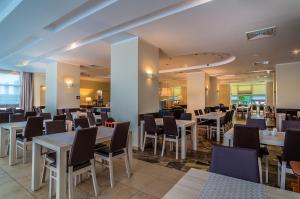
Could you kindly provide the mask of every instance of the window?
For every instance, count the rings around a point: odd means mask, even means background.
[[[20,74],[18,73],[13,73],[0,71],[0,106],[8,106],[6,105],[13,106],[18,106],[19,104],[21,87],[20,78]]]

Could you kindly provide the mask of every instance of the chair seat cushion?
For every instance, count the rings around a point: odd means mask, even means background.
[[[17,140],[23,142],[27,142],[32,141],[32,138],[26,138],[22,135],[20,135],[16,137]]]
[[[107,146],[105,147],[103,147],[95,150],[94,153],[102,156],[109,157],[109,153],[111,152],[110,148]],[[114,156],[124,153],[124,152],[123,148],[122,150],[116,151],[115,150],[112,154],[112,156]]]
[[[90,161],[86,161],[88,162],[84,162],[77,165],[73,166],[73,171],[77,171],[78,170],[86,167],[91,165]],[[50,166],[56,168],[56,161],[52,163],[51,162]],[[68,171],[68,165],[67,167],[67,173]]]
[[[269,155],[269,152],[267,147],[260,147],[259,153],[259,157],[263,157],[264,156]]]

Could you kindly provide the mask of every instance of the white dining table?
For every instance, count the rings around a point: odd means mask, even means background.
[[[276,146],[283,147],[284,145],[285,132],[277,132],[277,134],[275,135],[268,135],[264,133],[260,129],[260,142],[261,144],[270,145]],[[223,145],[226,146],[233,146],[234,129],[232,128],[231,127],[224,135],[224,140]]]
[[[1,123],[0,126],[0,157],[2,158],[6,156],[6,147],[7,133],[9,137],[9,145],[10,143],[9,152],[9,165],[12,166],[16,164],[17,157],[16,156],[16,132],[19,130],[23,130],[23,133],[26,126],[27,122],[28,121],[24,121],[24,122]],[[70,131],[72,128],[72,122],[67,120],[66,121],[67,131]],[[46,120],[44,120],[44,124],[45,124],[45,122],[53,121],[50,119]]]
[[[87,117],[87,113],[85,112],[78,111],[76,112],[71,112],[72,118],[75,119],[79,118],[80,117]]]
[[[71,149],[74,139],[76,131],[72,131],[70,132],[62,133],[46,135],[35,137],[33,138],[32,161],[32,182],[31,187],[32,191],[38,191],[41,187],[41,182],[40,178],[41,172],[41,146],[52,150],[56,152],[57,167],[56,182],[56,199],[66,199],[66,191],[67,173],[66,175],[67,167],[67,152]],[[113,134],[114,128],[105,127],[101,125],[98,129],[96,140],[96,143],[102,143],[110,140]],[[129,165],[132,161],[132,150],[131,135],[131,131],[129,131],[128,142],[128,147]]]
[[[222,112],[210,112],[210,113],[194,116],[198,119],[216,120],[217,124],[217,142],[220,142],[220,122],[221,118],[225,116],[226,113]]]
[[[201,192],[208,181],[209,178],[212,173],[202,170],[192,168],[163,196],[163,199],[198,199]],[[276,199],[300,199],[300,194],[293,192],[261,184],[257,184],[257,186],[261,186],[267,198]],[[239,187],[241,180],[243,183],[244,187],[253,187],[253,182],[250,182],[238,179],[232,178],[226,176],[220,175],[223,180],[229,179],[232,184],[236,183],[238,185],[233,187]],[[216,182],[215,186],[211,186],[212,190],[213,189],[219,186]],[[249,196],[250,199],[254,197]]]
[[[187,127],[191,127],[192,131],[192,135],[193,149],[195,152],[197,149],[197,125],[196,121],[192,120],[176,120],[177,129],[178,128],[182,129],[181,130],[181,159],[185,159],[186,157],[186,129]],[[144,128],[144,120],[142,120],[140,126],[141,126],[140,131],[140,147],[142,147],[142,145],[144,138],[145,131]],[[159,126],[163,126],[163,118],[155,118],[156,125]]]

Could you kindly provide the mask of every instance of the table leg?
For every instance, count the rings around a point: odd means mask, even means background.
[[[220,117],[218,117],[217,122],[217,142],[220,142]]]
[[[9,165],[11,166],[15,164],[16,162],[16,128],[10,128],[10,141],[9,156]]]
[[[7,135],[6,129],[2,128],[0,130],[0,157],[2,158],[6,156],[6,144],[5,146],[6,142],[5,144],[6,139],[6,135]]]
[[[32,153],[32,182],[31,187],[32,191],[36,191],[36,190],[40,189],[40,159],[41,155],[40,150],[41,152],[41,146],[38,144],[34,142],[33,141],[32,148],[33,146]]]
[[[196,151],[197,151],[197,124],[195,121],[195,123],[192,127],[192,134],[193,146],[193,150]]]
[[[140,126],[140,147],[141,151],[142,149],[144,146],[143,147],[144,135],[144,123],[145,122],[141,121]]]
[[[66,187],[67,182],[67,178],[66,172],[67,166],[67,162],[66,158],[67,158],[66,150],[63,150],[61,149],[56,152],[57,164],[57,170],[56,189],[56,199],[65,199],[66,197],[66,191],[67,185]]]
[[[186,157],[186,127],[184,126],[182,127],[181,128],[181,159],[185,159]]]

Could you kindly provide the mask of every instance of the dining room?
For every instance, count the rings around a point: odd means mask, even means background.
[[[299,2],[295,0],[229,1],[213,0],[76,0],[72,1],[50,0],[41,1],[3,0],[0,4],[0,71],[0,199],[38,199],[51,198],[62,199],[115,198],[126,199],[243,198],[300,198],[300,95],[296,86],[300,84],[300,25]]]

